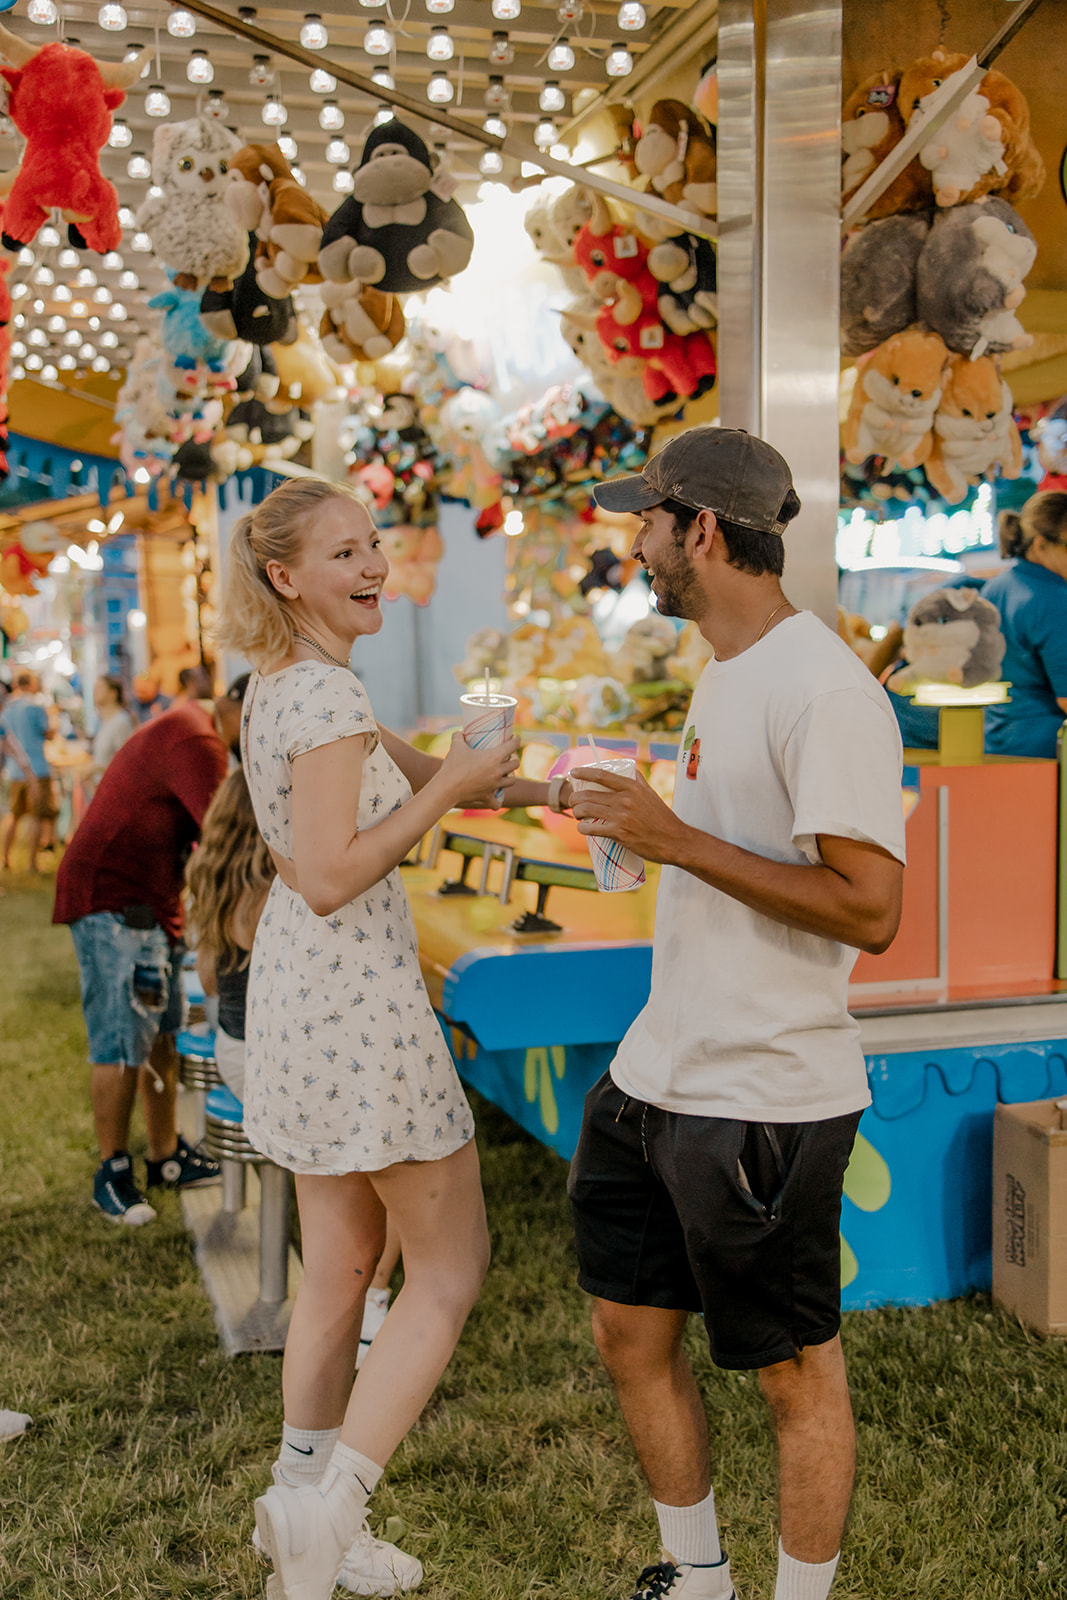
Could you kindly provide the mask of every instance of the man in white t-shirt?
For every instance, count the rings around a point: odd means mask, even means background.
[[[646,859],[661,862],[650,999],[627,1033],[607,1074],[591,1089],[570,1180],[582,1287],[594,1297],[593,1328],[654,1500],[666,1559],[642,1571],[634,1600],[730,1600],[734,1589],[718,1536],[704,1408],[681,1342],[689,1313],[702,1311],[714,1361],[724,1368],[757,1370],[778,1438],[781,1519],[776,1600],[825,1600],[833,1580],[854,1472],[854,1433],[840,1338],[840,1209],[843,1177],[868,1090],[857,1026],[847,1012],[847,981],[858,949],[881,952],[895,935],[900,913],[904,845],[900,733],[884,692],[854,654],[811,613],[796,611],[780,587],[787,524],[801,508],[786,463],[769,445],[741,431],[702,425],[674,438],[636,475],[597,488],[599,504],[643,519],[631,553],[648,569],[659,613],[694,620],[715,651],[694,692],[680,749],[673,810],[643,781],[585,770],[609,791],[574,800],[583,833],[614,837]]]

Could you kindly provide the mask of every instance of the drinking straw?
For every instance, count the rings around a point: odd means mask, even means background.
[[[490,669],[486,665],[484,672],[484,689],[485,699],[488,704],[490,698]]]
[[[598,749],[590,732],[586,735],[593,757],[592,765],[600,765],[600,758]]]

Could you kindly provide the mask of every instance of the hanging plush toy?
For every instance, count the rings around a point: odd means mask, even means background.
[[[919,160],[929,171],[937,205],[948,206],[972,202],[989,193],[1014,201],[1034,197],[1041,189],[1045,175],[1044,163],[1031,138],[1029,104],[1014,83],[999,71],[989,70],[961,107],[933,134],[929,143],[920,149]],[[918,59],[900,76],[899,109],[906,128],[925,116],[935,91],[948,78],[968,66],[968,56],[937,50],[931,56]]]
[[[405,336],[405,320],[398,298],[370,286],[357,295],[353,295],[351,285],[323,284],[322,297],[325,308],[319,332],[325,352],[337,362],[373,362],[387,355]]]
[[[225,201],[238,223],[245,230],[256,235],[255,266],[257,281],[264,294],[276,299],[284,299],[298,283],[322,281],[316,263],[323,230],[330,216],[294,177],[277,144],[253,144],[242,147],[230,161]]]
[[[319,401],[341,397],[344,391],[340,373],[336,365],[329,359],[316,335],[301,322],[297,338],[292,344],[282,344],[263,354],[273,358],[282,393],[306,410]]]
[[[1039,485],[1039,492],[1067,490],[1067,402],[1060,400],[1054,408],[1031,428],[1031,437],[1037,445],[1039,460],[1045,475]]]
[[[1028,347],[1033,342],[1014,314],[1025,295],[1024,281],[1036,258],[1037,242],[1018,214],[1005,200],[991,198],[975,204],[956,206],[935,216],[932,230],[917,262],[917,317],[942,337],[949,349],[974,357]]]
[[[899,73],[881,71],[866,79],[846,99],[842,115],[842,200],[847,202],[902,138],[905,126],[899,110]],[[867,214],[871,220],[932,206],[932,187],[928,175],[914,159],[872,205]]]
[[[204,291],[200,303],[200,316],[206,327],[219,338],[230,339],[238,338],[255,345],[290,344],[298,338],[298,324],[293,300],[289,295],[279,300],[268,296],[259,285],[254,254],[257,241],[253,233],[246,239],[247,263],[232,287],[221,291],[210,288]]]
[[[152,53],[148,48],[122,64],[99,64],[85,52],[53,41],[38,50],[0,26],[0,55],[11,64],[0,71],[8,86],[7,113],[27,142],[22,162],[11,178],[3,209],[3,246],[12,252],[31,242],[53,208],[59,208],[70,225],[70,243],[102,253],[117,249],[122,240],[117,192],[99,171],[99,153],[111,133],[112,113],[124,101],[126,88],[135,82]]]
[[[873,456],[885,457],[887,467],[897,464],[906,470],[925,462],[933,445],[933,420],[941,399],[948,353],[942,340],[935,334],[912,328],[883,343],[861,365],[843,431],[843,445],[847,461],[858,464]]]
[[[201,117],[157,127],[153,141],[152,183],[163,192],[147,198],[137,214],[137,225],[149,233],[156,256],[175,271],[175,285],[182,289],[209,288],[214,291],[229,291],[249,260],[248,232],[237,221],[225,202],[229,162],[241,147],[237,137],[215,119]]]
[[[425,606],[434,593],[438,566],[444,554],[444,545],[436,526],[422,527],[399,523],[380,530],[381,549],[389,561],[390,569],[384,585],[385,598],[391,601],[404,595],[418,605]]]
[[[910,693],[922,682],[952,683],[967,688],[999,680],[1006,647],[997,608],[972,587],[937,589],[917,601],[908,614],[902,646],[908,664],[890,678],[887,686],[895,693]]]
[[[236,354],[243,357],[247,352],[236,352],[233,343],[216,337],[205,327],[200,317],[200,295],[174,286],[150,298],[147,303],[149,309],[162,311],[160,334],[164,350],[176,367],[191,371],[201,361],[217,374],[227,371]],[[241,367],[248,363],[242,358]]]
[[[915,212],[892,216],[870,223],[852,234],[841,257],[841,347],[843,355],[856,356],[865,353],[916,322],[916,274],[920,257],[930,234],[931,212]]]
[[[473,233],[463,211],[452,196],[455,181],[442,170],[435,173],[426,144],[410,129],[394,119],[372,130],[365,143],[352,194],[343,201],[324,229],[318,262],[324,278],[335,283],[370,284],[386,293],[405,293],[430,288],[466,268],[473,250]]]
[[[665,98],[654,104],[634,151],[637,168],[649,181],[650,190],[667,201],[705,220],[717,215],[717,166],[715,131],[707,126],[693,108],[680,101]],[[676,225],[647,213],[642,219],[642,227],[649,236],[659,239],[674,236]]]
[[[1023,457],[1021,440],[1014,420],[1011,392],[991,357],[972,360],[957,355],[951,359],[939,407],[934,419],[934,442],[923,468],[931,484],[948,503],[957,504],[964,499],[969,486],[984,479],[997,465],[1003,477],[1013,479],[1020,477]]]

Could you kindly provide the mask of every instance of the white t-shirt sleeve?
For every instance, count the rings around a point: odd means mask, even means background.
[[[799,718],[786,743],[784,754],[785,779],[794,809],[793,843],[814,865],[820,862],[817,835],[832,835],[875,845],[905,862],[905,827],[901,786],[902,746],[897,722],[888,703],[884,706],[858,686],[819,693]]]

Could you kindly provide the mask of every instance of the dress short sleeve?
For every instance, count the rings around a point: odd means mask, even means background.
[[[368,735],[367,755],[375,749],[379,741],[379,733],[365,689],[350,670],[325,666],[320,669],[300,673],[286,714],[283,747],[289,761],[314,749],[357,735]]]
[[[820,864],[817,835],[841,837],[878,846],[903,863],[905,859],[905,827],[902,792],[902,750],[899,730],[883,690],[877,699],[857,687],[822,693],[811,702],[790,734],[784,752],[785,778],[795,812],[793,843],[814,864]]]

